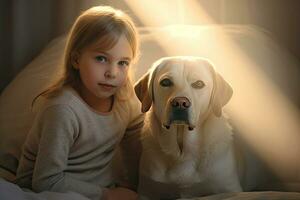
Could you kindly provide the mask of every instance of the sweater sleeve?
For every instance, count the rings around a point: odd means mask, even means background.
[[[35,127],[33,127],[33,131],[36,131],[39,135],[39,144],[32,179],[32,189],[37,192],[39,192],[47,190],[59,192],[63,192],[72,191],[77,192],[91,199],[101,199],[103,189],[96,185],[70,177],[65,171],[67,167],[69,154],[71,148],[76,139],[79,129],[78,122],[74,113],[69,107],[62,105],[50,106],[45,110],[38,120],[39,120]]]
[[[141,140],[141,132],[143,127],[144,121],[144,115],[141,111],[141,105],[138,99],[136,97],[130,101],[130,119],[120,146],[124,165],[125,169],[125,181],[130,185],[128,186],[135,190],[137,189],[138,181],[139,165],[139,161],[142,149]]]

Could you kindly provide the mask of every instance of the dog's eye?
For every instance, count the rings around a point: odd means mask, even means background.
[[[160,81],[160,85],[164,87],[169,87],[173,85],[173,83],[170,79],[166,78]]]
[[[199,80],[198,80],[190,85],[193,86],[191,87],[198,89],[200,89],[204,87],[205,85],[205,83],[203,81]]]

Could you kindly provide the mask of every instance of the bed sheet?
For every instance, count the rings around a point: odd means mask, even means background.
[[[77,193],[71,192],[62,193],[52,192],[47,191],[39,193],[35,193],[31,191],[22,189],[16,185],[4,180],[0,178],[0,199],[3,200],[89,200],[89,199]],[[300,193],[292,192],[284,192],[266,191],[263,192],[248,192],[230,193],[226,193],[206,196],[202,197],[192,198],[182,198],[177,200],[300,200]]]
[[[89,199],[77,193],[73,192],[60,193],[47,191],[39,193],[35,193],[31,191],[26,189],[22,189],[16,185],[7,181],[3,180],[5,179],[0,178],[0,199],[3,200],[89,200]]]
[[[268,191],[265,191],[261,192],[246,192],[230,193],[226,193],[213,195],[202,197],[185,199],[183,198],[177,200],[299,200],[300,198],[300,193],[294,192],[284,192]]]

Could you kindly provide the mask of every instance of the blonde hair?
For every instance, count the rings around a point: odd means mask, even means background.
[[[55,83],[37,96],[35,98],[32,103],[32,105],[39,96],[43,96],[47,98],[54,96],[59,92],[62,87],[68,85],[74,87],[78,86],[81,80],[78,70],[73,67],[72,63],[72,59],[74,59],[74,55],[80,53],[81,50],[94,42],[97,42],[103,50],[109,50],[116,44],[121,35],[124,35],[128,41],[132,49],[133,57],[134,62],[138,56],[138,36],[137,31],[130,17],[120,10],[118,10],[108,6],[96,6],[84,11],[76,20],[72,27],[68,37],[64,53],[63,61],[64,73],[61,79],[60,79]],[[133,89],[130,73],[128,73],[128,77],[124,86],[117,92],[116,97],[120,100],[126,100],[132,95]]]

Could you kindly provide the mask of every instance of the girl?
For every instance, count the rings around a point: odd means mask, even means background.
[[[129,78],[128,70],[137,57],[138,49],[137,32],[130,18],[122,12],[106,6],[91,8],[78,17],[71,30],[65,51],[64,60],[65,75],[60,81],[41,94],[47,100],[37,115],[25,142],[17,173],[17,183],[22,187],[26,187],[38,192],[47,190],[61,192],[74,191],[82,194],[91,199],[137,199],[136,193],[128,188],[133,188],[137,185],[132,184],[136,178],[140,146],[139,139],[139,133],[143,124],[143,116],[140,112],[140,104],[133,92],[133,88]],[[128,170],[129,177],[127,187],[116,187],[112,167],[112,158],[119,143],[125,149],[123,158],[129,166]]]

